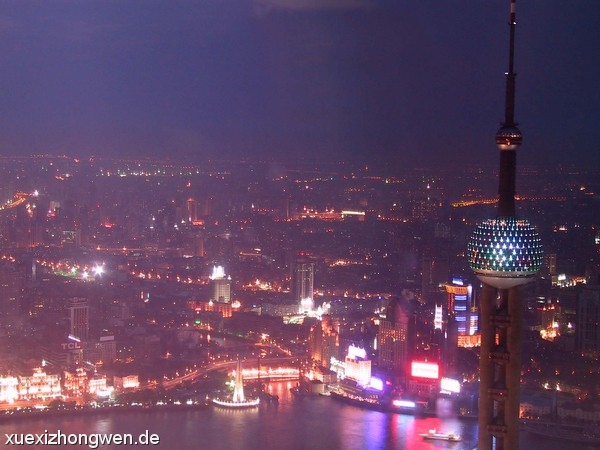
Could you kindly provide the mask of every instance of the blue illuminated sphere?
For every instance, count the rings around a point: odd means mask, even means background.
[[[497,288],[505,289],[529,282],[532,278],[541,268],[543,260],[543,251],[541,241],[537,230],[526,220],[520,220],[510,217],[501,217],[484,221],[478,226],[468,242],[467,255],[470,267],[481,281]]]

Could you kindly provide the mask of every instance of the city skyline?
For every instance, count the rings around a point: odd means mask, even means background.
[[[500,4],[421,5],[415,2],[400,6],[383,1],[256,0],[223,4],[210,2],[177,4],[128,2],[62,2],[34,6],[33,2],[9,2],[0,7],[2,69],[0,79],[5,92],[0,103],[0,155],[55,153],[85,156],[167,157],[193,161],[218,158],[305,161],[344,160],[395,165],[427,165],[476,159],[493,165],[496,157],[490,137],[501,118],[504,48],[499,37],[505,21]],[[598,46],[600,18],[593,1],[580,2],[566,9],[563,2],[523,2],[519,19],[527,25],[517,30],[522,45],[516,55],[520,105],[516,113],[526,137],[519,164],[597,163],[595,148],[599,139],[596,123],[599,113],[598,65],[591,55]]]
[[[568,8],[553,0],[429,4],[383,0],[255,0],[179,2],[156,0],[11,2],[0,5],[0,352],[0,411],[8,440],[18,439],[19,424],[44,424],[45,433],[76,427],[78,439],[122,437],[118,431],[136,431],[131,419],[143,411],[146,441],[151,433],[167,448],[215,447],[234,448],[419,448],[428,441],[464,442],[455,448],[552,448],[555,439],[595,445],[600,444],[600,334],[597,327],[600,298],[600,158],[596,151],[600,105],[600,65],[592,58],[600,43],[600,14],[592,0],[583,0]],[[250,408],[224,420],[220,426],[221,407]],[[160,429],[174,413],[180,417],[176,425]],[[86,416],[93,431],[75,421]],[[363,409],[375,416],[351,412]]]
[[[208,411],[207,398],[222,390],[239,357],[245,358],[245,370],[274,369],[302,386],[284,392],[248,389],[260,398],[260,410],[280,414],[300,397],[331,391],[323,405],[337,402],[384,411],[389,418],[423,408],[438,416],[438,430],[446,420],[477,414],[478,346],[481,337],[476,327],[461,337],[462,312],[468,308],[458,296],[448,297],[447,282],[470,283],[481,301],[479,284],[467,267],[466,240],[475,224],[493,205],[478,186],[490,174],[467,167],[458,173],[440,169],[410,171],[404,177],[377,176],[339,164],[339,174],[328,167],[290,168],[278,177],[265,177],[266,164],[205,164],[202,170],[195,166],[124,161],[94,161],[40,156],[35,158],[0,158],[1,191],[14,199],[0,208],[0,352],[0,414],[11,415],[16,406],[24,409],[14,416],[27,422],[33,404],[46,403],[43,414],[53,418],[57,408],[76,418],[93,411],[91,402],[101,401],[106,412],[117,405],[136,410],[143,398],[152,409]],[[573,417],[584,414],[589,425],[598,422],[596,381],[598,349],[592,311],[580,309],[583,301],[595,301],[598,290],[598,178],[593,171],[556,170],[528,173],[527,198],[517,200],[525,215],[539,224],[545,247],[550,248],[539,278],[528,287],[524,305],[523,386],[519,412],[524,417]],[[300,311],[294,289],[294,266],[307,259],[316,311]],[[471,418],[456,429],[470,449],[478,429]],[[394,443],[406,435],[416,444],[428,427],[388,437]],[[179,447],[180,433],[159,432],[168,448]],[[216,279],[230,284],[231,303],[214,289]],[[583,424],[573,432],[557,430],[554,435],[582,439]],[[534,421],[528,425],[534,434],[548,434]],[[538,448],[526,444],[530,432],[520,434],[523,448]],[[552,389],[562,390],[552,410]],[[473,322],[479,304],[472,304],[470,326]],[[274,396],[281,397],[280,408],[273,408]],[[36,193],[27,189],[35,182]]]

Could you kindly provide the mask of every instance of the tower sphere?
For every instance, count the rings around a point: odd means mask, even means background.
[[[515,126],[511,126],[505,125],[500,128],[497,132],[495,137],[497,146],[501,150],[515,150],[522,142],[523,138],[521,133],[519,129]]]
[[[500,289],[506,289],[529,282],[542,266],[543,256],[541,240],[537,231],[527,220],[521,220],[511,217],[499,217],[486,220],[477,227],[468,242],[467,255],[470,267],[481,281],[487,284]]]

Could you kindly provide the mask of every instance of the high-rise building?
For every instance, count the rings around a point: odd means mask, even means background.
[[[450,319],[448,324],[453,323],[456,328],[454,336],[458,339],[451,344],[460,347],[473,347],[479,345],[479,311],[473,299],[473,287],[460,278],[453,278],[451,283],[445,285],[447,296],[447,312]]]
[[[404,298],[393,298],[389,303],[386,310],[386,318],[380,320],[378,336],[377,335],[378,365],[380,368],[388,370],[399,376],[406,375],[408,371],[409,351],[411,347],[412,335],[414,332],[414,322],[408,300]]]
[[[212,300],[223,303],[231,303],[231,277],[225,275],[224,268],[221,266],[214,266],[210,278],[213,289]]]
[[[540,270],[543,260],[540,238],[534,227],[527,220],[518,220],[515,216],[516,151],[522,142],[522,135],[514,119],[515,82],[514,61],[514,47],[516,23],[515,0],[510,0],[510,20],[509,65],[506,78],[505,120],[496,135],[496,143],[500,151],[499,193],[498,214],[496,218],[485,221],[477,227],[469,242],[467,253],[471,268],[483,284],[480,300],[481,320],[481,335],[478,449],[515,450],[519,449],[519,423],[521,356],[521,340],[523,313],[521,286],[532,279]]]
[[[311,328],[309,335],[308,344],[309,352],[312,360],[325,368],[329,368],[332,357],[339,358],[339,336],[338,334],[331,324],[330,316],[324,316],[323,320],[314,324]]]
[[[365,349],[351,345],[350,344],[345,359],[345,378],[353,381],[360,385],[365,386],[369,384],[371,377],[371,361],[368,357]]]
[[[557,258],[557,253],[549,253],[547,248],[544,257],[544,262],[541,271],[541,276],[547,279],[554,285],[558,283],[558,279]]]
[[[600,321],[600,285],[596,284],[594,285],[586,285],[579,294],[577,303],[576,344],[577,350],[583,354],[596,358],[600,355],[600,327],[597,326]]]
[[[74,337],[82,341],[87,341],[89,337],[89,309],[88,300],[84,298],[71,298],[68,302],[67,307],[69,311],[69,335]]]
[[[198,202],[192,198],[188,198],[186,202],[186,215],[185,220],[189,223],[194,223],[198,221]]]
[[[446,297],[445,302],[440,302],[435,304],[433,343],[437,346],[440,369],[444,376],[454,376],[459,373],[458,358],[458,347],[475,347],[480,345],[479,322],[479,310],[474,301],[473,287],[461,278],[454,277],[450,283],[445,284]]]
[[[314,284],[314,264],[301,260],[296,263],[293,271],[292,284],[294,299],[299,305],[300,311],[301,314],[312,310],[314,305],[314,294],[313,290]]]

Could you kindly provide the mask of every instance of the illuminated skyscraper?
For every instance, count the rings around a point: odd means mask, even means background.
[[[214,266],[213,271],[210,277],[211,282],[213,289],[212,300],[219,302],[226,303],[231,303],[231,277],[225,275],[224,268],[221,266]]]
[[[89,336],[89,311],[88,300],[84,298],[72,298],[68,300],[69,320],[69,326],[70,324],[69,332],[70,336],[77,338],[82,341],[87,341]]]
[[[294,268],[292,280],[294,300],[300,305],[300,313],[304,313],[312,310],[314,305],[314,294],[313,290],[314,282],[314,264],[302,261],[299,261]]]
[[[447,296],[447,310],[449,315],[456,327],[455,334],[457,338],[452,344],[461,347],[471,347],[479,345],[479,311],[473,300],[473,287],[460,278],[453,278],[451,283],[445,285]]]
[[[412,335],[414,332],[414,321],[412,318],[411,308],[406,299],[395,298],[391,300],[386,310],[386,318],[380,320],[379,331],[377,338],[378,356],[378,367],[392,371],[398,375],[406,375],[408,370],[409,350],[411,347]]]
[[[469,240],[467,253],[470,266],[483,284],[480,304],[481,316],[480,391],[479,406],[479,430],[478,449],[515,450],[519,449],[519,419],[521,356],[521,335],[523,315],[521,287],[532,279],[540,270],[543,260],[541,243],[537,231],[525,220],[518,220],[515,215],[516,150],[522,142],[522,135],[514,120],[515,77],[514,66],[514,46],[516,22],[515,0],[510,0],[510,20],[509,67],[506,76],[506,93],[505,120],[495,136],[500,153],[499,194],[498,216],[479,225]]]
[[[314,324],[309,332],[308,345],[309,351],[311,358],[325,368],[329,368],[330,366],[331,357],[338,357],[339,341],[339,335],[331,324],[331,320],[329,316],[324,316],[322,321]]]
[[[198,203],[195,199],[189,198],[186,202],[186,215],[185,220],[189,223],[193,223],[198,221]]]

